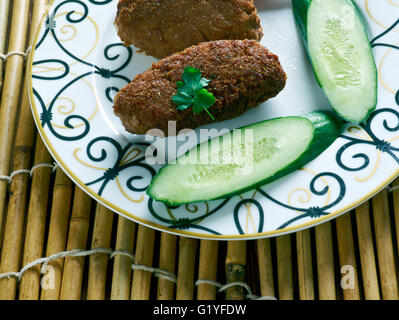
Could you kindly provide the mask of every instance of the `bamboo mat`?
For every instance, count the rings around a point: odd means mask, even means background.
[[[0,78],[1,107],[0,112],[0,273],[10,275],[0,279],[0,299],[98,299],[179,299],[236,300],[275,297],[282,300],[325,300],[398,299],[399,190],[395,188],[385,190],[352,212],[315,228],[278,238],[248,241],[223,242],[189,239],[155,231],[134,223],[111,212],[95,202],[74,185],[60,169],[53,166],[53,161],[36,132],[29,105],[25,81],[25,54],[33,35],[32,31],[47,4],[47,0],[0,0]],[[51,257],[32,265],[28,264],[43,257]],[[73,252],[68,256],[61,254],[66,250]],[[399,185],[398,180],[393,183],[394,187]]]

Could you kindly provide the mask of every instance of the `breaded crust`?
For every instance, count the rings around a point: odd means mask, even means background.
[[[150,55],[160,59],[202,42],[226,39],[252,39],[260,41],[263,35],[259,17],[252,0],[120,0],[118,4],[118,10],[115,24],[118,30],[118,34],[126,46],[133,45]]]
[[[199,69],[204,77],[212,81],[206,89],[214,94],[216,102],[209,110],[218,122],[233,118],[269,99],[276,96],[285,86],[286,76],[277,56],[254,40],[221,40],[200,44],[189,48],[153,64],[152,68],[139,75],[118,93],[114,102],[114,112],[121,120],[127,131],[137,134],[144,134],[151,129],[162,129],[167,136],[168,121],[177,121],[177,131],[185,128],[192,129],[213,122],[207,113],[194,114],[191,107],[183,111],[179,111],[171,99],[177,92],[176,82],[181,81],[184,69],[189,66]]]

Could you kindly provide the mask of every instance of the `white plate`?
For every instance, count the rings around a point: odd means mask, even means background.
[[[347,131],[326,151],[303,169],[264,187],[230,199],[173,207],[154,202],[146,196],[145,190],[159,166],[150,166],[144,159],[145,146],[140,143],[142,138],[126,133],[119,120],[112,112],[112,100],[115,93],[137,74],[149,68],[155,59],[136,52],[134,48],[123,48],[113,25],[118,0],[96,1],[90,0],[80,1],[54,0],[43,20],[36,36],[28,67],[30,95],[33,113],[40,133],[53,157],[74,182],[95,199],[114,211],[145,225],[168,232],[200,238],[243,239],[266,237],[297,231],[322,223],[354,208],[388,185],[399,174],[399,99],[397,73],[399,69],[399,26],[395,25],[399,12],[399,2],[392,0],[356,0],[367,22],[379,71],[379,92],[378,109],[366,124],[359,126],[348,126]],[[234,128],[278,116],[295,115],[318,109],[330,109],[329,104],[317,84],[303,49],[288,0],[255,1],[265,33],[262,44],[278,55],[288,76],[287,86],[279,96],[235,119],[217,124],[217,128]]]

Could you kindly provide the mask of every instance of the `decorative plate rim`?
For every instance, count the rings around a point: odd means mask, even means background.
[[[370,199],[385,188],[399,176],[399,168],[385,180],[372,190],[362,197],[340,209],[332,212],[327,215],[306,222],[282,229],[275,230],[257,233],[240,234],[220,235],[207,234],[170,228],[142,218],[117,206],[86,186],[84,182],[70,169],[57,152],[40,123],[40,116],[35,101],[33,90],[32,71],[36,46],[45,20],[51,8],[56,0],[51,0],[44,13],[37,28],[31,48],[27,65],[27,81],[30,105],[35,123],[42,140],[55,161],[57,162],[64,172],[78,187],[92,198],[112,211],[140,224],[161,231],[180,236],[185,236],[199,239],[220,240],[251,240],[279,236],[301,231],[305,230],[335,219],[344,214],[354,209]]]

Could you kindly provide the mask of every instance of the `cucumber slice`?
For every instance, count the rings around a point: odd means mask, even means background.
[[[301,33],[317,79],[334,110],[346,121],[357,123],[365,121],[373,110],[375,110],[377,102],[377,70],[365,26],[355,4],[350,0],[292,0],[294,14]]]
[[[287,174],[300,168],[312,160],[330,146],[341,133],[342,122],[330,113],[320,111],[301,116],[278,118],[261,122],[232,131],[226,134],[203,143],[192,149],[172,163],[162,168],[152,181],[146,193],[153,199],[164,202],[169,205],[178,205],[195,202],[224,198],[248,191],[262,185],[273,181]]]

